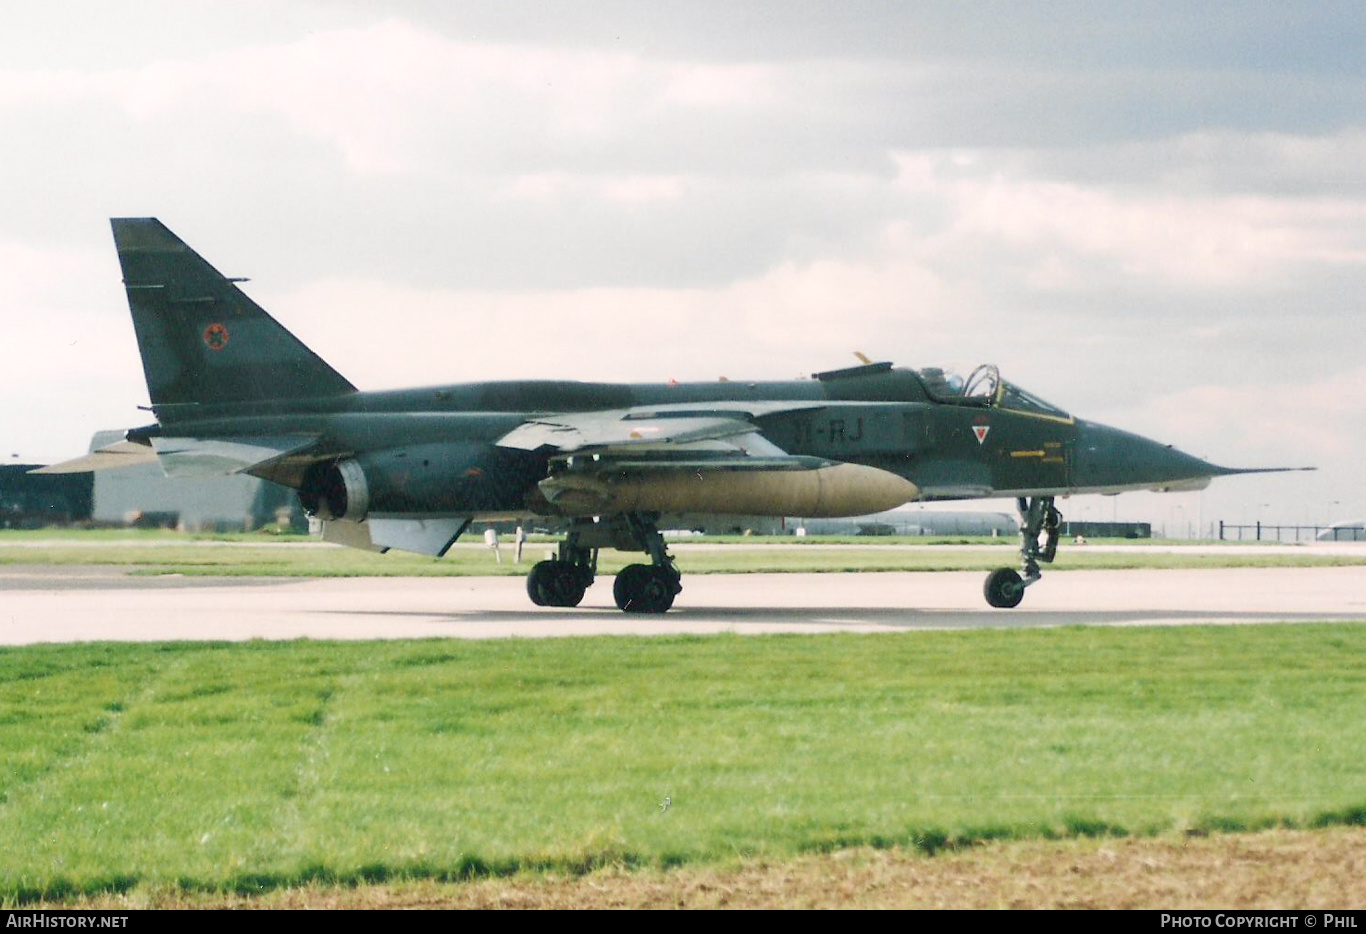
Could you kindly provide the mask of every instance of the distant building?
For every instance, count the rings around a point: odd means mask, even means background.
[[[92,474],[33,475],[28,472],[41,464],[11,464],[0,466],[0,528],[39,528],[87,521],[91,518],[93,495]]]
[[[306,524],[296,496],[289,490],[247,475],[201,479],[168,479],[157,464],[149,463],[94,472],[92,517],[97,523],[168,526],[194,530],[252,530],[277,523],[282,515],[288,524],[303,529]],[[97,432],[92,441],[91,450],[122,440],[122,431]]]
[[[832,519],[787,519],[788,529],[805,528],[807,534],[826,535],[887,535],[918,536],[941,535],[1014,536],[1019,532],[1018,520],[1006,513],[963,510],[894,510],[866,516]]]
[[[1069,537],[1081,536],[1085,538],[1108,538],[1147,539],[1152,537],[1152,523],[1139,522],[1071,521],[1063,521],[1060,527],[1060,534]]]

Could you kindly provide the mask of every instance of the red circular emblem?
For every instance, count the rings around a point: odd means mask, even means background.
[[[207,327],[203,334],[204,343],[212,350],[220,350],[224,348],[228,342],[229,338],[229,334],[227,329],[222,323],[214,323]]]

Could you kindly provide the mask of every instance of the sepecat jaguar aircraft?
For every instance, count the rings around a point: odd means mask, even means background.
[[[815,518],[866,515],[916,501],[1014,497],[1021,516],[1020,569],[998,568],[985,579],[985,597],[993,607],[1015,607],[1056,552],[1061,517],[1054,500],[1072,494],[1203,489],[1214,477],[1258,471],[1223,468],[1138,435],[1076,418],[1001,377],[996,366],[980,366],[964,379],[933,368],[913,370],[878,361],[814,374],[810,380],[700,383],[622,384],[539,380],[472,383],[374,393],[357,389],[155,218],[118,218],[111,222],[156,424],[129,430],[122,441],[43,471],[71,473],[156,460],[170,478],[246,473],[293,489],[329,540],[356,547],[443,555],[472,521],[537,518],[565,529],[556,558],[535,564],[527,577],[528,596],[539,606],[576,607],[594,580],[600,547],[643,552],[650,562],[629,565],[614,578],[614,602],[625,612],[663,613],[681,590],[681,578],[660,531],[671,515],[735,515]]]

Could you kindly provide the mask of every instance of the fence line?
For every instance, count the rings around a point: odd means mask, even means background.
[[[1221,520],[1219,524],[1219,540],[1285,541],[1290,542],[1325,540],[1323,541],[1366,542],[1366,527],[1349,527],[1286,525],[1270,525],[1259,522],[1252,524],[1228,524]]]

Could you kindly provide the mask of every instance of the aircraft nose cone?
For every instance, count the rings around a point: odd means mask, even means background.
[[[1203,460],[1142,436],[1103,425],[1079,420],[1074,453],[1074,479],[1078,487],[1118,491],[1122,489],[1187,490],[1203,489],[1213,477],[1225,474],[1226,470]]]

